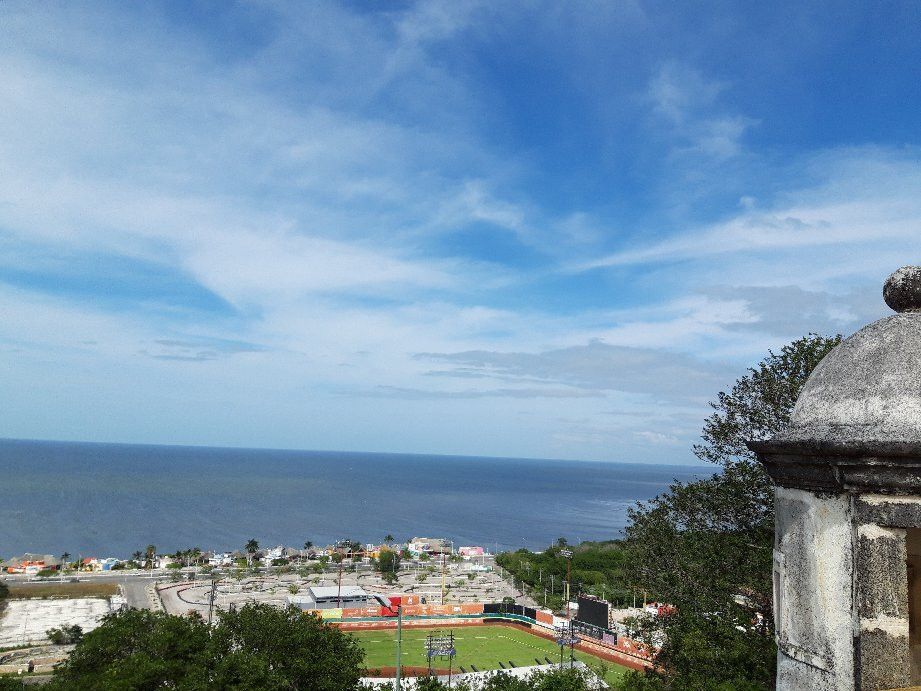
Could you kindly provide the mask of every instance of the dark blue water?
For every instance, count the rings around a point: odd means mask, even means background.
[[[323,545],[342,538],[379,543],[388,532],[401,541],[414,536],[445,537],[460,545],[483,545],[491,549],[543,548],[563,535],[571,541],[616,538],[626,523],[626,507],[664,491],[673,479],[690,479],[713,470],[705,468],[566,461],[334,452],[264,450],[0,440],[0,557],[26,552],[126,557],[150,543],[167,552],[196,546],[203,549],[239,549],[253,536],[264,546],[280,544],[299,547],[307,540]]]

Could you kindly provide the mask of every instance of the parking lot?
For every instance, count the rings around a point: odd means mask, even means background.
[[[49,642],[46,633],[48,629],[66,626],[78,625],[86,632],[96,627],[100,618],[111,610],[109,600],[101,598],[74,598],[72,599],[35,599],[13,600],[9,602],[0,622],[0,648],[45,643]]]
[[[447,562],[442,573],[442,564],[427,564],[415,562],[399,570],[397,583],[387,584],[380,573],[370,570],[351,570],[344,565],[341,576],[342,586],[359,586],[372,595],[417,594],[426,598],[426,602],[438,604],[442,603],[442,582],[445,586],[444,603],[483,602],[497,602],[506,597],[513,597],[522,604],[521,594],[494,571],[485,571],[471,562]],[[313,573],[306,569],[294,569],[286,573],[276,572],[245,575],[241,572],[213,576],[217,583],[214,592],[214,609],[227,609],[232,604],[238,607],[247,602],[264,602],[283,607],[290,595],[305,594],[310,586],[337,587],[340,581],[338,569],[321,573]],[[160,594],[165,610],[173,614],[185,614],[193,610],[207,617],[210,607],[212,584],[211,576],[199,576],[197,581],[160,585]]]

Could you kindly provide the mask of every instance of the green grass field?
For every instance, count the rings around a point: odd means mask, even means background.
[[[535,658],[546,664],[545,656],[556,663],[560,658],[560,649],[554,642],[528,633],[520,629],[503,626],[473,626],[454,629],[456,655],[453,664],[455,670],[462,666],[469,672],[474,664],[479,671],[500,669],[499,661],[508,666],[510,660],[520,667],[536,664]],[[369,669],[395,666],[396,654],[396,630],[350,631],[358,640],[366,652],[365,664]],[[404,666],[426,667],[425,641],[430,629],[404,628],[402,639],[402,661]],[[627,668],[605,661],[610,670],[605,677],[606,681],[612,682],[621,679]],[[601,659],[576,650],[575,658],[594,667]],[[435,658],[432,665],[439,668],[448,668],[448,659]],[[564,660],[568,660],[568,648],[564,653]],[[437,629],[446,633],[450,629]]]

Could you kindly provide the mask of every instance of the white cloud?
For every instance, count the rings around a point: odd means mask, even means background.
[[[892,253],[887,249],[897,247],[901,253],[921,245],[916,219],[921,217],[921,197],[912,192],[921,186],[921,166],[903,154],[876,150],[849,150],[817,156],[807,163],[811,173],[822,177],[822,181],[788,193],[771,209],[745,209],[726,221],[688,230],[647,246],[623,250],[581,265],[579,269],[668,263],[718,261],[720,271],[726,278],[764,285],[788,284],[790,274],[798,275],[798,283],[805,287],[824,286],[836,279],[855,273],[866,276],[887,268]],[[784,274],[773,274],[766,268],[784,262]],[[764,268],[752,272],[754,261]]]
[[[718,160],[733,158],[743,152],[742,139],[748,130],[759,123],[756,119],[739,114],[729,112],[719,101],[721,95],[729,86],[724,82],[707,78],[699,71],[687,65],[673,62],[663,64],[650,81],[647,96],[653,106],[654,112],[660,116],[660,124],[665,124],[670,136],[674,139],[673,155],[701,154]]]

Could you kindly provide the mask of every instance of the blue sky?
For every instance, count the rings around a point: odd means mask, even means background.
[[[8,2],[0,13],[0,437],[690,463],[709,401],[769,351],[809,332],[848,334],[887,312],[880,296],[883,279],[898,266],[921,262],[921,5],[915,2],[341,2]]]

